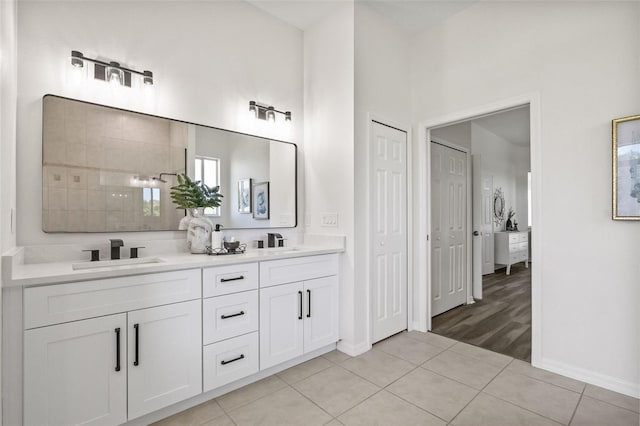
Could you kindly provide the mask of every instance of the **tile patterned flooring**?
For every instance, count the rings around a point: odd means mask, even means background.
[[[253,425],[276,426],[303,426],[322,425],[335,426],[410,425],[503,426],[534,425],[615,426],[639,426],[640,402],[636,399],[531,367],[529,363],[430,333],[403,332],[375,345],[372,351],[353,358],[336,351],[326,354],[158,422],[154,426],[238,426]]]

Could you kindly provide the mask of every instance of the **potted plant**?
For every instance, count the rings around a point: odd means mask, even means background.
[[[507,215],[506,230],[507,231],[517,231],[517,229],[513,224],[512,219],[515,215],[515,212],[512,207],[510,207]]]
[[[211,233],[213,228],[213,224],[204,214],[204,209],[219,207],[222,201],[223,195],[219,193],[219,186],[214,187],[210,187],[199,181],[193,181],[185,174],[178,174],[177,179],[178,185],[171,187],[170,195],[174,203],[178,209],[185,209],[187,213],[185,218],[181,219],[179,226],[179,230],[188,230],[187,239],[188,245],[192,253],[206,253],[206,246],[210,245]]]

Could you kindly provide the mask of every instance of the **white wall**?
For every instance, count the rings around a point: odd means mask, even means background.
[[[364,2],[355,2],[355,109],[354,113],[355,125],[355,215],[357,219],[355,223],[355,291],[358,296],[354,301],[354,312],[356,316],[356,342],[369,342],[370,299],[369,291],[370,281],[370,230],[371,218],[370,197],[370,168],[371,158],[369,134],[370,117],[389,125],[406,129],[410,129],[409,76],[409,39],[407,34],[371,8]]]
[[[343,351],[353,354],[359,350],[355,346],[361,343],[356,336],[356,326],[361,327],[355,316],[354,307],[356,297],[354,279],[354,124],[353,116],[354,70],[354,4],[346,3],[333,13],[304,32],[304,80],[305,142],[304,146],[306,231],[319,234],[342,234],[346,236],[346,252],[342,255],[340,293],[340,346]],[[321,213],[338,213],[338,227],[330,228],[320,226]]]
[[[46,234],[41,231],[41,97],[50,93],[172,118],[298,143],[303,141],[303,39],[301,31],[272,17],[245,2],[153,2],[134,1],[128,2],[39,2],[25,1],[18,4],[19,57],[18,144],[18,244],[23,245],[61,243],[84,243],[104,240],[106,236],[98,234]],[[70,50],[78,50],[88,57],[116,60],[135,69],[153,70],[155,82],[151,90],[125,89],[115,92],[107,84],[91,79],[74,84],[67,77]],[[247,103],[251,100],[271,104],[278,109],[292,111],[292,125],[271,126],[249,119]],[[148,232],[143,235],[121,234],[124,239],[155,239],[184,238],[184,232]],[[248,230],[235,233],[242,239],[253,239],[265,232]],[[298,228],[287,232],[297,234],[302,230]]]
[[[532,92],[539,92],[541,101],[541,159],[540,216],[535,220],[541,224],[542,259],[535,259],[541,274],[541,366],[630,394],[640,395],[640,325],[639,246],[640,223],[611,221],[611,119],[636,114],[640,108],[640,25],[640,2],[479,2],[445,21],[442,25],[416,37],[412,43],[412,102],[414,123]]]
[[[494,231],[505,231],[508,209],[512,207],[516,214],[515,219],[518,223],[520,230],[527,230],[527,174],[530,170],[529,151],[528,147],[519,147],[474,122],[471,122],[471,153],[481,155],[482,167],[486,174],[493,176],[493,189],[502,188],[505,200],[505,220],[499,230],[494,226]]]
[[[431,132],[432,139],[435,138],[444,140],[466,149],[471,150],[472,140],[471,121],[464,121],[464,122],[434,129]]]
[[[11,226],[11,210],[15,207],[16,195],[15,172],[16,126],[17,84],[17,29],[16,0],[0,1],[0,254],[15,246],[16,239],[15,234]],[[4,357],[4,347],[0,344],[0,363]],[[2,305],[3,301],[0,293],[0,319],[3,311]],[[4,321],[0,321],[0,330],[6,325]],[[0,405],[0,420],[2,417],[2,409]],[[0,331],[0,341],[2,336],[5,331]],[[0,399],[2,399],[2,392],[0,388]]]

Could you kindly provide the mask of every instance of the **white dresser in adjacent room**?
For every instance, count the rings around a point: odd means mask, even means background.
[[[506,232],[494,232],[495,244],[495,264],[506,265],[506,275],[510,274],[511,265],[520,262],[525,262],[525,267],[528,267],[529,252],[528,231],[516,231]]]

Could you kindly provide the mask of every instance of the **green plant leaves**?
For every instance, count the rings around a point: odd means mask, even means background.
[[[174,203],[176,204],[178,209],[190,209],[204,207],[219,207],[222,201],[223,195],[219,193],[220,186],[210,187],[199,181],[193,181],[185,174],[177,174],[178,185],[171,187],[170,195]]]

